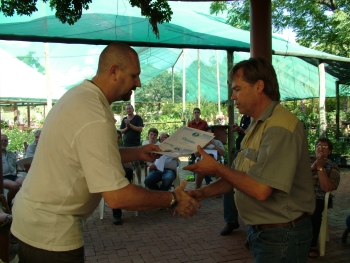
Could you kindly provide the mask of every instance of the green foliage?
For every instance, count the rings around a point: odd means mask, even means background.
[[[154,33],[159,39],[159,33],[157,25],[162,23],[171,21],[171,16],[173,13],[167,1],[163,0],[129,0],[132,7],[136,6],[140,8],[142,15],[148,18]],[[71,26],[81,18],[83,10],[89,10],[89,5],[93,0],[43,0],[44,3],[49,2],[52,10],[56,10],[55,16],[63,23],[67,23]],[[29,16],[38,10],[36,6],[38,0],[2,0],[1,2],[0,11],[6,16],[12,16],[16,13],[19,15],[25,15]]]
[[[26,64],[35,69],[42,74],[45,74],[45,69],[40,63],[38,58],[34,56],[36,52],[32,51],[28,51],[30,52],[25,56],[18,56],[17,58],[22,61]]]
[[[172,90],[172,72],[165,71],[159,75],[143,84],[142,87],[136,90],[135,95],[136,98],[142,98],[142,102],[149,102],[156,103],[159,111],[161,107],[161,103],[172,103],[172,99],[173,95]],[[174,102],[182,102],[182,78],[179,74],[175,73],[174,76]]]
[[[148,18],[153,30],[154,34],[159,38],[159,33],[157,25],[158,23],[161,24],[165,22],[170,22],[171,20],[171,16],[173,13],[167,1],[163,0],[129,0],[129,1],[132,7],[136,6],[140,8],[141,8],[141,14],[146,17]]]
[[[7,123],[8,122],[6,122],[2,120],[0,120],[1,128],[0,126],[1,130],[4,129],[8,128],[9,127]]]
[[[315,1],[293,0],[272,0],[272,19],[273,31],[279,33],[286,29],[292,29],[296,34],[296,39],[298,43],[304,46],[314,48],[318,50],[342,56],[349,57],[350,53],[349,47],[350,33],[349,18],[350,4],[348,0],[330,1]],[[216,2],[211,5],[210,13],[215,13],[228,11],[228,16],[227,23],[235,27],[241,28],[246,30],[250,30],[250,1],[230,1],[228,2]]]
[[[24,153],[24,142],[30,143],[34,141],[34,132],[32,131],[23,131],[19,130],[16,126],[12,129],[2,129],[2,134],[6,134],[8,136],[9,140],[9,144],[7,148],[7,150],[18,153],[20,152]]]

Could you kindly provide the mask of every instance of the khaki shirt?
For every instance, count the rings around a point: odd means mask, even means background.
[[[315,206],[315,196],[312,179],[309,158],[308,145],[303,125],[296,117],[277,102],[271,102],[259,119],[253,121],[248,131],[241,144],[242,149],[235,160],[234,165],[235,169],[246,172],[249,177],[258,182],[273,188],[272,194],[264,201],[259,201],[237,189],[235,198],[238,210],[241,217],[247,225],[252,225],[282,223],[289,222],[301,216],[304,212],[313,213]]]

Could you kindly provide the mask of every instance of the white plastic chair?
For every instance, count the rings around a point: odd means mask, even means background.
[[[324,256],[325,254],[325,247],[326,241],[329,241],[328,219],[328,207],[329,197],[331,193],[332,192],[327,192],[325,195],[324,205],[324,209],[322,215],[322,221],[319,236],[319,246],[320,256]]]
[[[104,217],[105,201],[103,197],[102,197],[100,202],[99,205],[99,211],[100,219],[102,220]],[[137,182],[135,180],[135,172],[133,172],[133,183]],[[138,211],[135,211],[135,216],[138,216]]]

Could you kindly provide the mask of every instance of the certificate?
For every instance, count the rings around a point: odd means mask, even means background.
[[[199,145],[203,148],[207,144],[215,137],[213,133],[211,133],[188,127],[183,126],[168,138],[157,146],[162,149],[162,152],[154,152],[156,153],[168,156],[174,157],[178,157],[188,155],[197,152],[197,146]]]

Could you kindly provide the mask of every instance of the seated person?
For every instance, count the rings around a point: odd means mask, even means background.
[[[146,163],[149,167],[150,172],[146,177],[144,182],[146,187],[152,190],[168,191],[171,187],[172,184],[176,177],[176,168],[180,162],[178,159],[163,155],[153,163]],[[153,137],[149,136],[149,141],[152,142]],[[157,184],[161,181],[162,182],[160,186]],[[159,142],[156,143],[159,144]]]
[[[113,217],[113,224],[116,225],[121,225],[122,223],[121,216],[122,218],[122,210],[120,209],[112,209]],[[125,172],[125,176],[131,183],[133,180],[133,172],[131,163],[125,163],[123,165]],[[117,142],[119,147],[121,145],[122,135],[121,131],[117,130],[118,138]]]
[[[163,132],[163,133],[160,134],[159,139],[160,144],[161,143],[169,137],[169,134]]]
[[[160,144],[157,140],[158,134],[158,130],[155,128],[150,128],[148,131],[147,139],[149,140],[147,140],[142,142],[142,145],[153,144],[159,145]]]
[[[217,160],[220,160],[221,156],[224,156],[225,154],[225,150],[224,146],[221,141],[213,139],[212,139],[209,143],[202,148],[205,150],[216,150],[217,152]],[[196,185],[196,189],[200,188],[202,183],[203,178],[204,176],[207,185],[209,185],[211,183],[212,179],[211,180],[211,175],[205,175],[207,176],[201,175],[196,175],[196,181],[195,179]],[[211,127],[207,127],[206,129],[205,127],[205,131],[212,133],[213,133],[213,131]],[[196,158],[197,157],[200,157],[199,153],[195,153]]]
[[[28,145],[26,152],[25,158],[34,157],[35,152],[38,144],[41,132],[41,130],[36,130],[34,134],[35,138],[35,139],[32,143]]]
[[[337,189],[340,181],[340,172],[339,168],[336,163],[332,162],[328,157],[331,153],[333,146],[331,142],[328,138],[319,138],[316,142],[316,161],[312,164],[311,168],[314,181],[314,185],[316,197],[316,205],[314,213],[310,216],[313,228],[313,236],[309,253],[309,257],[314,258],[318,257],[319,253],[317,246],[318,239],[321,225],[322,221],[322,213],[324,209],[324,201],[326,192],[329,192]]]
[[[1,194],[0,197],[0,232],[2,232],[10,229],[12,222],[12,216],[10,213],[10,212],[5,196]]]
[[[4,134],[1,135],[2,157],[3,182],[3,187],[9,190],[7,196],[7,201],[10,208],[12,207],[12,201],[22,185],[24,178],[20,177],[17,176],[17,161],[15,153],[6,150],[8,145],[8,136]]]
[[[147,138],[148,139],[144,141],[143,140],[142,145],[153,144],[157,145],[161,144],[157,141],[158,131],[156,128],[150,128],[148,131]],[[145,177],[147,173],[147,167],[149,167],[152,163],[149,162],[145,162],[144,171]]]

